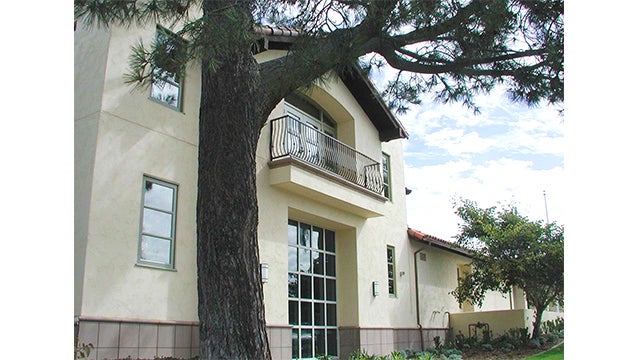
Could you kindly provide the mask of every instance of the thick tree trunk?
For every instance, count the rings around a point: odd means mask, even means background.
[[[257,232],[258,216],[256,186],[255,156],[259,132],[256,120],[265,116],[261,108],[263,92],[258,84],[257,65],[248,49],[226,53],[220,56],[221,62],[216,72],[210,71],[207,61],[203,60],[202,73],[202,93],[200,109],[197,220],[198,312],[200,324],[200,359],[271,359],[266,333],[262,287],[259,271]]]

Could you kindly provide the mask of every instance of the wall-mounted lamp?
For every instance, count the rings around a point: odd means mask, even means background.
[[[269,267],[267,263],[262,263],[260,264],[261,268],[261,275],[262,283],[267,283],[268,281],[268,267]]]
[[[372,286],[372,290],[374,298],[375,297],[379,295],[379,282],[377,281],[373,281]]]
[[[405,272],[404,271],[400,271],[399,273],[399,277],[400,275],[401,277],[405,275]]]

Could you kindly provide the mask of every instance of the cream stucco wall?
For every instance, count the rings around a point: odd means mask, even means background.
[[[368,218],[344,208],[335,202],[327,201],[311,194],[303,195],[278,186],[272,186],[274,173],[280,169],[269,169],[269,123],[262,130],[257,156],[260,255],[261,261],[269,264],[270,279],[264,288],[267,324],[282,325],[288,323],[287,300],[287,263],[283,261],[287,256],[287,219],[290,218],[334,230],[337,238],[338,314],[339,326],[399,327],[413,325],[411,313],[411,297],[406,295],[409,287],[408,275],[411,271],[405,261],[397,260],[398,296],[388,296],[387,289],[386,249],[388,244],[395,247],[398,259],[406,258],[408,243],[406,236],[406,208],[404,188],[404,168],[401,139],[381,144],[377,131],[343,83],[335,77],[330,77],[323,82],[319,82],[304,94],[327,111],[338,124],[338,139],[377,161],[381,161],[383,151],[391,156],[392,188],[392,201],[384,201],[364,195],[352,189],[326,179],[316,174],[307,172],[306,187],[324,186],[331,194],[349,202],[357,202],[356,197],[363,197],[376,204],[375,209],[382,215]],[[380,282],[381,296],[373,297],[371,287],[373,281]],[[273,110],[270,119],[284,115],[284,108],[281,104]]]
[[[417,261],[418,281],[418,290],[420,313],[420,321],[423,327],[448,327],[449,314],[463,313],[465,309],[461,309],[455,298],[449,293],[457,287],[457,266],[470,263],[470,258],[434,246],[419,244],[414,242],[411,248],[413,252],[411,260],[413,264],[414,254]],[[511,309],[512,305],[509,298],[509,294],[502,294],[498,292],[488,292],[482,307],[474,306],[473,311],[479,311]],[[419,255],[424,253],[424,261]]]
[[[155,33],[155,27],[128,31],[115,27],[108,30],[93,30],[87,33],[80,25],[76,33],[76,85],[75,94],[76,188],[75,193],[76,211],[76,259],[75,314],[85,317],[169,321],[197,321],[195,269],[195,202],[197,171],[197,135],[199,92],[199,69],[188,67],[183,96],[183,112],[178,112],[149,99],[149,90],[136,91],[124,83],[123,79],[131,46],[140,39],[151,40]],[[147,268],[136,265],[143,175],[148,175],[178,185],[175,271]]]
[[[131,46],[141,38],[145,41],[152,39],[155,28],[125,32],[116,28],[80,42],[76,49],[76,62],[96,64],[95,68],[77,67],[83,78],[77,82],[76,113],[76,220],[76,250],[84,268],[77,269],[76,314],[91,317],[192,321],[197,321],[195,204],[197,177],[197,140],[200,75],[197,65],[187,68],[183,98],[183,111],[178,112],[149,99],[148,90],[134,91],[122,82]],[[269,280],[264,286],[267,325],[287,327],[287,219],[294,219],[334,230],[337,238],[338,312],[339,327],[415,328],[417,324],[414,264],[414,253],[420,248],[407,238],[405,187],[402,139],[381,143],[377,131],[347,88],[336,76],[319,82],[306,94],[338,122],[338,139],[377,161],[381,161],[383,151],[391,157],[392,201],[383,201],[312,173],[307,174],[312,181],[346,202],[356,202],[356,197],[366,199],[380,216],[366,217],[332,203],[272,185],[274,170],[270,168],[269,122],[262,128],[256,159],[259,217],[258,234],[261,262],[269,264]],[[178,185],[178,198],[175,272],[136,265],[140,212],[142,176],[146,174]],[[466,258],[433,248],[421,250],[427,254],[427,262],[418,262],[420,290],[419,299],[423,326],[442,327],[445,321],[444,313],[459,311],[457,302],[447,293],[455,287],[455,265]],[[386,249],[388,245],[395,247],[397,295],[391,297],[387,292]],[[261,61],[278,56],[285,52],[265,52],[256,57]],[[504,307],[504,301],[497,298],[486,302],[490,308]],[[280,102],[269,118],[275,118],[284,114],[284,106]],[[371,287],[374,280],[380,284],[380,294],[374,298]]]
[[[512,310],[504,310],[484,311],[469,313],[454,314],[451,318],[451,326],[455,334],[461,333],[469,337],[469,325],[480,322],[489,324],[489,328],[495,338],[511,329],[523,328],[527,328],[530,335],[533,330],[533,322],[535,318],[535,311],[530,309],[516,309]],[[553,320],[560,318],[564,318],[564,312],[545,311],[542,318],[542,322]],[[478,334],[480,337],[480,330]]]
[[[88,228],[90,203],[98,128],[98,123],[103,84],[103,75],[105,70],[110,32],[103,29],[90,32],[80,28],[74,34],[74,84],[76,91],[74,91],[74,157],[75,161],[74,178],[74,239],[74,313],[79,315],[81,306],[83,290],[83,281]]]

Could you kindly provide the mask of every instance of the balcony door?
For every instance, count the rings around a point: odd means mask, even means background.
[[[335,156],[335,151],[330,151],[335,145],[333,140],[337,136],[336,123],[322,110],[300,96],[294,95],[285,98],[285,113],[290,116],[288,127],[288,131],[287,140],[296,156],[308,162],[324,167],[330,166]]]

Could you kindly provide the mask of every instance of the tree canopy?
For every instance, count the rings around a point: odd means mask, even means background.
[[[554,301],[563,301],[564,289],[564,228],[554,222],[545,224],[541,221],[532,221],[518,212],[517,208],[512,205],[499,209],[493,207],[482,209],[473,201],[465,200],[457,208],[456,213],[463,220],[457,238],[458,244],[473,251],[473,258],[470,272],[460,279],[459,285],[451,294],[460,302],[468,301],[481,305],[487,291],[493,290],[508,293],[514,286],[524,290],[528,303],[536,308],[536,320],[534,324],[533,337],[538,335],[540,325],[539,321],[545,308]]]
[[[395,76],[387,85],[383,93],[391,107],[404,111],[409,103],[419,103],[426,93],[440,101],[461,101],[475,110],[473,94],[490,91],[497,83],[505,85],[514,100],[522,100],[532,105],[544,100],[554,104],[564,100],[564,32],[562,0],[495,0],[443,0],[439,1],[409,0],[283,0],[225,1],[213,11],[205,14],[201,11],[204,1],[190,0],[75,0],[75,15],[87,24],[112,24],[125,25],[163,22],[177,25],[176,33],[188,41],[188,49],[174,66],[178,67],[192,60],[207,58],[211,67],[219,65],[221,52],[229,48],[248,48],[257,39],[260,25],[294,28],[297,36],[289,56],[261,64],[261,75],[273,79],[287,69],[301,67],[339,70],[358,58],[365,68],[387,65],[395,70]],[[134,53],[130,81],[146,84],[152,79],[154,62],[161,57],[156,47],[147,50],[139,43]]]

